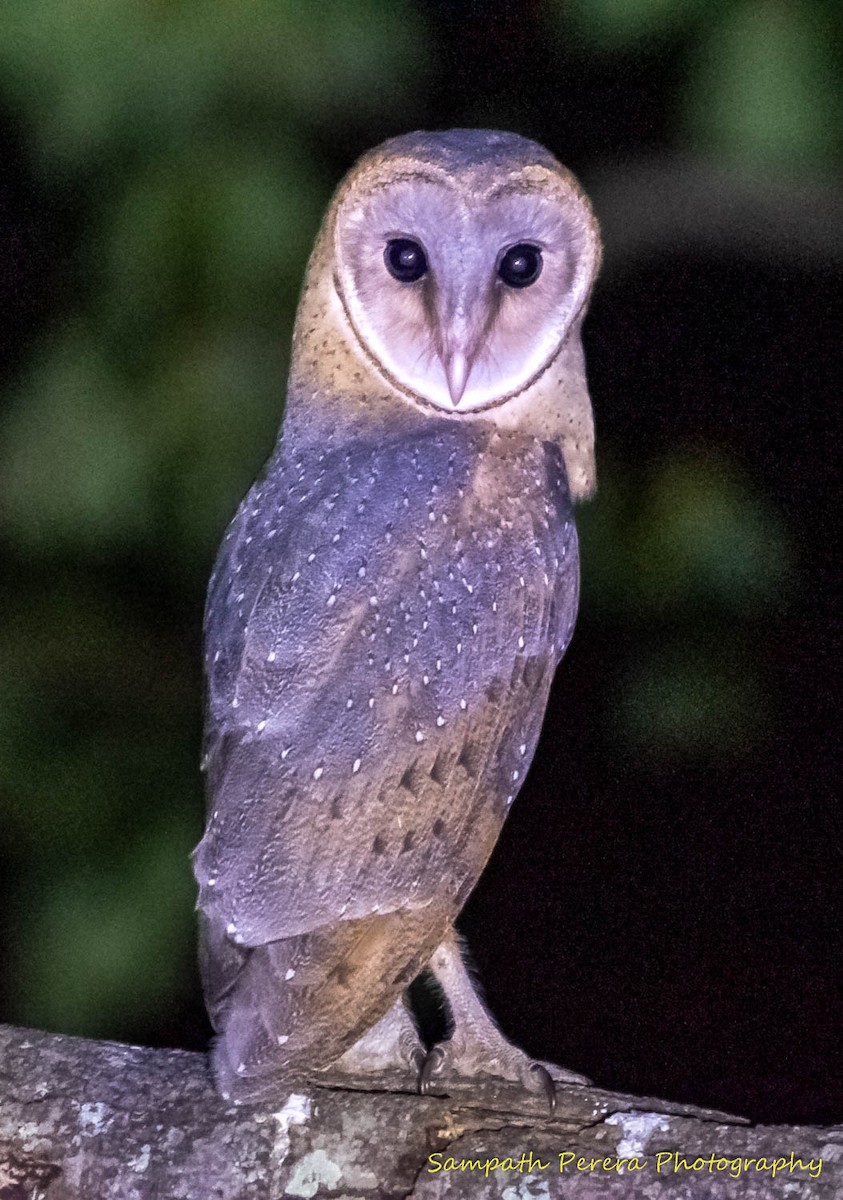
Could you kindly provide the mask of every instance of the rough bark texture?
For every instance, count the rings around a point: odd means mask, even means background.
[[[504,1200],[525,1200],[529,1197],[704,1197],[708,1200],[785,1196],[808,1200],[843,1196],[843,1128],[754,1127],[739,1118],[687,1106],[608,1093],[592,1087],[561,1089],[553,1117],[523,1092],[504,1093],[490,1084],[446,1097],[421,1097],[405,1092],[366,1092],[300,1085],[283,1090],[272,1105],[259,1108],[228,1108],[212,1090],[204,1055],[145,1049],[0,1027],[0,1200],[158,1200],[276,1200],[281,1197],[500,1197]],[[634,1160],[619,1172],[618,1159]]]

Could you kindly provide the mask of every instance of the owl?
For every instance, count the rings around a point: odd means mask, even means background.
[[[278,445],[227,531],[209,587],[205,621],[207,826],[195,853],[202,980],[214,1031],[213,1070],[219,1091],[236,1102],[270,1096],[291,1077],[373,1079],[401,1072],[427,1090],[448,1080],[491,1075],[553,1098],[554,1080],[583,1081],[551,1064],[536,1063],[505,1039],[484,1007],[461,955],[454,922],[487,862],[534,754],[554,671],[571,638],[578,602],[578,548],[571,503],[594,487],[593,424],[581,343],[581,325],[601,255],[597,222],[575,179],[543,147],[510,132],[456,130],[399,136],[364,156],[341,182],[310,257],[294,333],[285,417]],[[408,985],[428,970],[444,992],[454,1032],[425,1053],[407,1001]]]

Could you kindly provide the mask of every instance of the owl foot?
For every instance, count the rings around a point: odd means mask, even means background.
[[[450,1011],[453,1027],[451,1038],[434,1046],[426,1058],[419,1080],[420,1091],[427,1095],[437,1084],[485,1078],[519,1085],[528,1092],[545,1096],[551,1112],[555,1106],[555,1083],[581,1085],[590,1082],[587,1078],[547,1062],[537,1062],[507,1040],[487,1010],[463,961],[453,932],[438,948],[430,962],[430,968],[442,989]]]
[[[500,1042],[494,1047],[472,1047],[470,1051],[455,1038],[432,1047],[426,1058],[419,1077],[419,1090],[424,1096],[433,1093],[437,1087],[452,1082],[489,1079],[518,1084],[527,1092],[543,1096],[552,1114],[556,1104],[556,1083],[583,1085],[589,1082],[587,1078],[549,1063],[537,1062],[499,1035]]]

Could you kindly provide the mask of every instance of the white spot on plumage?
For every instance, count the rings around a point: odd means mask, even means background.
[[[270,650],[267,656],[267,662],[271,663],[276,660],[276,651],[274,650]]]
[[[352,773],[355,774],[360,771],[361,763],[361,759],[357,758],[354,762],[352,768]]]

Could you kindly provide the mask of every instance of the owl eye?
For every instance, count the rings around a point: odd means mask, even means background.
[[[384,259],[388,272],[398,281],[404,283],[411,283],[420,279],[428,270],[427,258],[423,249],[417,242],[406,238],[397,238],[389,240],[384,252]]]
[[[541,273],[543,262],[541,252],[538,247],[525,243],[520,243],[507,250],[500,261],[498,268],[498,274],[505,284],[514,288],[522,288],[533,284]]]

